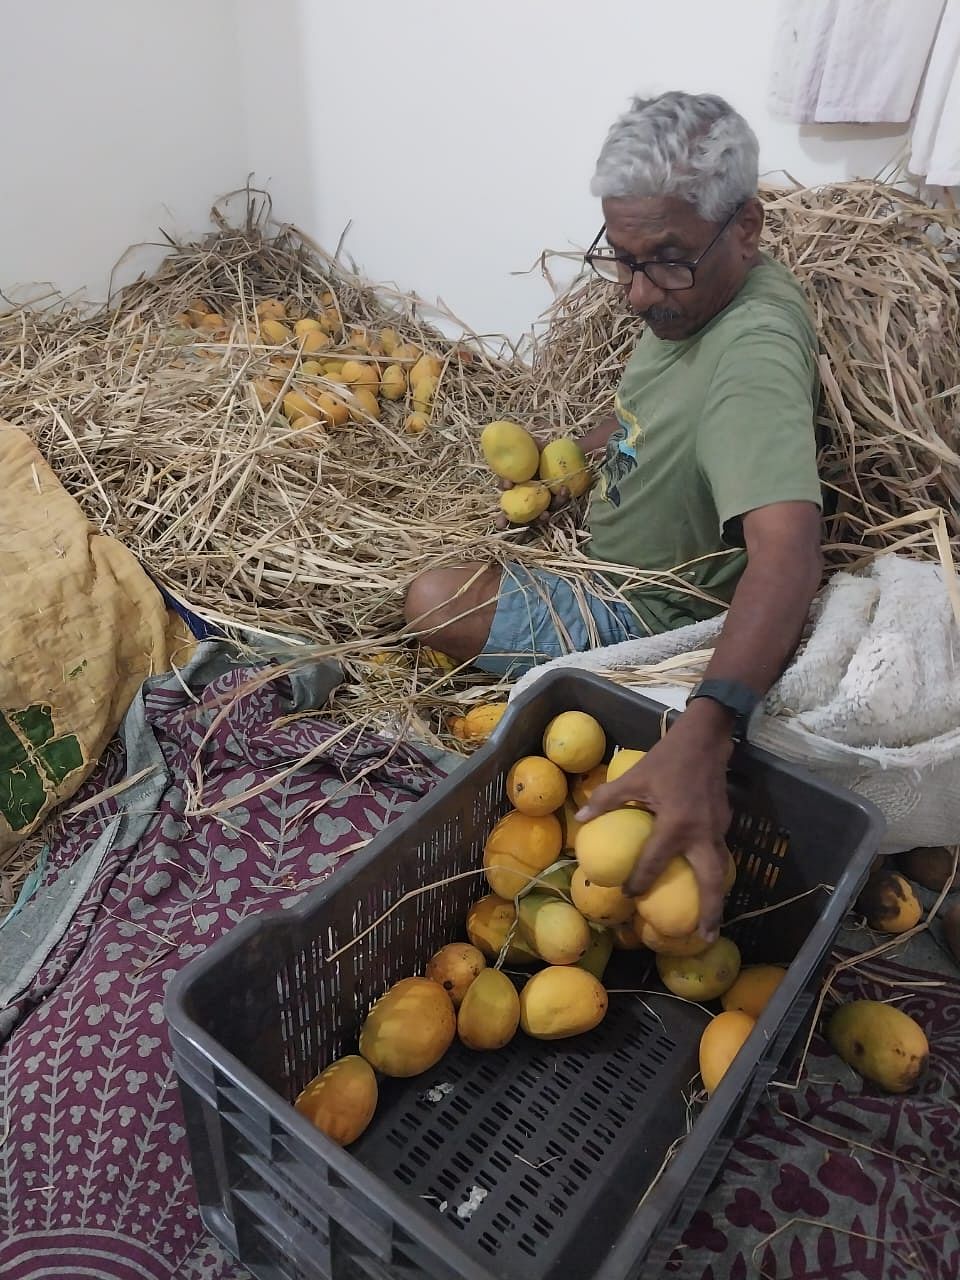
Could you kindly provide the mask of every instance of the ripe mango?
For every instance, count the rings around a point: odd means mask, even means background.
[[[625,895],[619,887],[608,887],[597,885],[586,876],[582,865],[578,865],[574,871],[571,880],[571,895],[574,906],[588,921],[608,926],[615,926],[631,920],[634,914],[634,900]]]
[[[261,340],[265,343],[275,345],[281,345],[291,340],[293,335],[290,329],[279,320],[267,319],[262,319],[260,327]]]
[[[311,1081],[298,1096],[294,1104],[296,1110],[341,1147],[347,1146],[361,1136],[373,1118],[378,1100],[378,1088],[375,1074],[368,1062],[358,1055],[349,1055],[333,1063]]]
[[[504,703],[489,703],[474,707],[468,711],[465,717],[465,730],[466,740],[477,742],[486,741],[500,722],[507,710],[509,704]]]
[[[530,816],[537,817],[552,813],[559,809],[567,798],[568,786],[564,772],[545,757],[532,755],[524,757],[513,765],[508,773],[506,783],[507,796],[517,810]]]
[[[532,523],[548,509],[550,501],[550,493],[546,487],[538,483],[520,483],[501,493],[499,503],[501,510],[511,524],[524,525]]]
[[[693,933],[697,928],[700,912],[700,900],[699,889],[693,869],[683,856],[674,856],[648,890],[636,898],[636,910],[642,919],[653,925],[658,932],[665,935],[682,937]]]
[[[614,939],[611,930],[605,929],[590,928],[590,942],[586,952],[576,963],[577,967],[585,970],[601,981],[608,963],[611,957],[614,946]]]
[[[699,1047],[699,1065],[704,1087],[709,1095],[714,1092],[755,1026],[755,1020],[747,1014],[740,1011],[726,1011],[711,1019],[702,1035]]]
[[[633,921],[629,921],[613,928],[613,948],[621,951],[633,951],[641,949],[644,945],[636,930],[635,926],[638,922],[635,916]]]
[[[607,766],[602,763],[585,773],[578,775],[573,782],[571,790],[573,799],[578,808],[585,806],[596,789],[607,782]]]
[[[604,1019],[608,1005],[607,993],[599,980],[582,968],[575,966],[561,966],[543,969],[528,980],[520,994],[521,1026],[525,1033],[535,1038],[549,1040],[581,1034],[593,1029]]]
[[[332,338],[318,328],[317,330],[312,330],[302,335],[302,344],[301,348],[303,353],[309,355],[324,351],[330,348],[332,344]]]
[[[283,398],[283,412],[288,419],[301,415],[316,420],[321,416],[315,403],[299,392],[290,390]]]
[[[470,907],[466,921],[466,930],[471,943],[477,947],[488,960],[496,961],[510,932],[517,920],[516,909],[513,902],[491,894],[481,899]],[[538,959],[534,952],[523,943],[519,935],[519,930],[515,929],[503,962],[512,965],[530,964]]]
[[[329,393],[324,392],[317,395],[316,404],[323,419],[333,426],[341,426],[350,420],[350,411],[347,405],[343,401]]]
[[[922,907],[909,883],[901,876],[892,872],[881,871],[870,875],[856,904],[865,917],[869,928],[882,932],[898,934],[913,928],[921,919]]]
[[[607,768],[607,781],[611,782],[622,776],[645,756],[646,752],[638,750],[620,748],[614,754]]]
[[[438,383],[435,377],[423,376],[416,382],[410,382],[412,395],[411,399],[413,412],[429,415],[437,391]]]
[[[560,899],[553,894],[534,891],[521,898],[518,905],[519,923],[522,940],[550,965],[574,965],[586,952],[590,942],[590,928],[586,921],[573,905]]]
[[[484,850],[483,865],[488,883],[492,891],[502,898],[511,899],[530,888],[538,875],[557,860],[561,851],[562,835],[559,822],[554,815],[532,817],[513,810],[496,824],[487,839]]]
[[[773,965],[756,965],[743,968],[738,977],[731,987],[722,995],[721,1002],[724,1010],[739,1010],[748,1014],[754,1018],[758,1018],[786,975],[786,968]]]
[[[266,299],[257,304],[255,311],[257,315],[262,320],[269,319],[271,320],[282,321],[286,318],[286,310],[285,305],[280,299]]]
[[[572,854],[574,850],[576,837],[582,825],[576,818],[577,807],[569,797],[557,815],[560,820],[563,832],[563,852]]]
[[[380,381],[378,372],[372,363],[351,360],[344,363],[340,375],[340,380],[346,385],[356,390],[365,387],[375,395],[379,388]]]
[[[393,401],[401,399],[407,391],[407,379],[402,367],[396,364],[392,364],[385,368],[381,377],[381,393],[386,400]]]
[[[602,814],[582,825],[577,835],[575,848],[577,859],[587,879],[602,887],[621,887],[629,877],[640,856],[653,827],[653,818],[647,811],[637,808],[623,808]]]
[[[430,958],[425,970],[425,977],[440,984],[450,997],[455,1009],[459,1008],[468,989],[478,975],[486,966],[486,960],[483,954],[476,946],[466,943],[452,943],[443,947]]]
[[[424,414],[418,413],[410,413],[404,420],[404,429],[408,434],[415,435],[423,434],[429,428],[429,423],[428,419]]]
[[[410,370],[409,377],[409,382],[416,395],[417,385],[429,379],[433,381],[435,386],[441,374],[443,366],[441,360],[437,357],[426,352],[418,358]]]
[[[466,992],[458,1013],[457,1026],[459,1038],[468,1048],[476,1050],[497,1050],[503,1048],[515,1035],[520,1021],[520,998],[512,982],[502,971],[490,968],[479,973]]]
[[[411,977],[396,983],[372,1007],[361,1028],[359,1039],[360,1054],[378,1071],[387,1076],[404,1078],[419,1074],[436,1064],[450,1046],[456,1032],[456,1015],[450,998],[442,986],[424,977]]]
[[[311,332],[323,332],[322,327],[319,321],[311,318],[306,317],[297,320],[294,325],[294,332],[296,336],[302,337]]]
[[[741,961],[739,949],[731,939],[720,937],[696,956],[673,956],[661,953],[657,955],[656,966],[662,982],[674,994],[700,1003],[716,999],[731,987],[739,974]]]
[[[592,479],[589,463],[580,445],[568,437],[551,441],[542,450],[539,463],[539,478],[548,484],[554,494],[563,487],[574,497],[579,497],[591,487]]]
[[[676,957],[689,957],[698,956],[707,950],[710,945],[700,934],[694,933],[681,937],[671,937],[661,934],[651,925],[637,916],[636,921],[640,939],[644,946],[656,953]]]
[[[874,1082],[887,1092],[902,1093],[909,1091],[923,1074],[928,1060],[929,1048],[926,1036],[915,1020],[894,1005],[868,1000],[858,1000],[840,1006],[830,1018],[826,1028],[828,1041],[841,1058],[865,1078]]]
[[[544,754],[567,773],[578,774],[587,773],[601,763],[606,749],[606,739],[603,729],[594,717],[584,712],[570,711],[557,715],[548,725],[543,738]]]
[[[365,386],[355,386],[352,391],[354,403],[351,407],[351,416],[355,422],[363,422],[367,416],[379,421],[381,414],[381,410],[377,396]]]
[[[530,480],[537,474],[540,458],[540,451],[533,437],[521,425],[508,421],[496,421],[487,425],[481,434],[480,443],[485,461],[495,475],[519,485]],[[544,490],[549,504],[549,491]]]
[[[394,354],[399,343],[399,338],[396,330],[391,327],[385,327],[380,330],[379,337],[380,346],[385,355],[390,356]]]

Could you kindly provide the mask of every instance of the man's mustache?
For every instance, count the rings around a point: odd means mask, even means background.
[[[654,306],[636,313],[640,319],[652,325],[659,326],[668,325],[678,321],[682,318],[680,313],[671,309]]]

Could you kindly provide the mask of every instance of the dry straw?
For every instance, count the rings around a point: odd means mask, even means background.
[[[524,342],[444,338],[419,298],[372,285],[286,227],[271,232],[268,203],[247,190],[242,226],[231,225],[224,207],[213,210],[217,230],[201,244],[175,245],[158,273],[118,293],[109,307],[93,312],[62,304],[0,315],[0,416],[30,431],[62,480],[96,526],[126,541],[157,577],[209,618],[271,635],[292,635],[343,663],[348,677],[332,711],[339,720],[455,745],[446,730],[448,714],[490,693],[488,677],[432,669],[403,642],[402,601],[407,583],[427,566],[470,560],[523,563],[574,578],[588,565],[578,513],[561,514],[544,533],[495,531],[496,494],[478,451],[479,429],[493,417],[548,421],[562,432],[579,430],[605,413],[638,331],[614,290],[581,277],[552,306],[544,329]],[[943,553],[943,531],[960,546],[960,342],[960,215],[878,182],[767,192],[766,247],[796,272],[811,298],[822,340],[822,473],[838,506],[827,520],[830,565],[854,564],[887,547],[928,558]],[[395,327],[403,338],[440,355],[443,365],[431,429],[419,437],[404,432],[405,403],[385,404],[383,421],[366,420],[338,429],[293,430],[276,406],[261,408],[249,383],[276,372],[269,361],[287,354],[260,338],[253,308],[263,298],[282,298],[293,315],[316,315],[328,289],[347,327]],[[175,321],[196,298],[228,321],[208,337]],[[669,573],[630,572],[626,585],[658,584],[687,592],[677,568]],[[281,370],[282,384],[322,390],[323,382]],[[920,518],[928,509],[942,510],[944,524]]]

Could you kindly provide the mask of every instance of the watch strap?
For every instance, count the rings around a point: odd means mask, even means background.
[[[705,679],[698,684],[688,698],[688,704],[698,698],[708,698],[732,712],[734,717],[733,734],[738,739],[744,739],[752,715],[762,700],[761,696],[740,681],[720,679]]]

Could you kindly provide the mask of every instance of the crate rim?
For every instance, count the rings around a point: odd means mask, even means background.
[[[250,1069],[189,1017],[184,1003],[195,974],[216,964],[251,935],[266,928],[288,930],[295,919],[297,928],[333,891],[340,892],[378,856],[382,844],[395,840],[418,816],[416,803],[374,837],[340,873],[334,873],[293,906],[260,913],[236,925],[175,975],[163,1000],[175,1052],[178,1037],[216,1064],[216,1069],[233,1084],[252,1093],[279,1127],[291,1131],[349,1185],[378,1202],[401,1230],[456,1265],[464,1280],[492,1280],[495,1273],[477,1263],[419,1206],[411,1203],[349,1153],[326,1137]],[[864,831],[837,882],[832,887],[820,919],[828,937],[845,914],[839,889],[867,873],[858,863],[873,856],[886,822],[873,803],[749,742],[736,747],[733,762],[754,761],[769,765],[858,810],[866,820]],[[684,1141],[653,1185],[644,1192],[628,1222],[599,1265],[592,1280],[622,1280],[650,1232],[651,1220],[661,1219],[679,1199],[695,1165],[692,1145]],[[768,1043],[804,983],[799,974],[822,961],[830,946],[809,935],[788,968],[788,974],[752,1029],[744,1047]],[[734,1062],[695,1120],[705,1141],[714,1142],[742,1092],[749,1087],[759,1056],[754,1051]],[[586,688],[609,689],[610,681],[594,673],[575,668],[560,668],[545,674],[509,704],[508,711],[487,742],[470,759],[483,759],[495,753],[511,713],[533,701],[545,687],[574,678]],[[460,783],[457,768],[430,791],[425,801],[438,800]],[[661,715],[665,706],[635,690],[617,686],[633,702]],[[668,725],[680,713],[668,715]]]

